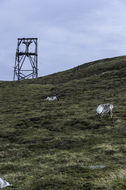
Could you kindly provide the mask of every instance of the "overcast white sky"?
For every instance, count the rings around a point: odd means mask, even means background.
[[[38,38],[39,76],[42,76],[61,71],[80,65],[87,62],[108,57],[120,56],[126,54],[126,0],[19,0],[0,0],[0,71],[0,80],[13,80],[13,69],[15,61],[15,57],[17,42],[17,38],[32,37]]]

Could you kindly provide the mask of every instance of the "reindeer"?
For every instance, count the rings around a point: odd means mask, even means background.
[[[112,111],[112,110],[114,107],[112,104],[108,103],[106,104],[102,104],[97,107],[96,112],[101,118],[104,114],[104,113],[108,113],[112,119],[112,114],[113,116]]]
[[[58,100],[58,96],[49,96],[51,97],[46,97],[45,101],[46,100],[47,101],[51,101]]]

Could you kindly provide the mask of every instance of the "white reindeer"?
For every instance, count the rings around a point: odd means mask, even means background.
[[[112,109],[115,107],[111,104],[107,103],[108,104],[102,104],[97,107],[96,112],[101,118],[104,114],[104,113],[108,113],[112,119],[112,114],[113,116],[112,111]]]
[[[3,188],[9,186],[13,186],[10,184],[8,184],[10,183],[4,180],[5,179],[0,178],[0,188]]]
[[[58,100],[58,97],[56,96],[52,96],[50,97],[46,97],[45,101],[46,100],[47,101],[51,101]]]

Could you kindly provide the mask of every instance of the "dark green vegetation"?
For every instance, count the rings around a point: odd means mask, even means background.
[[[101,60],[82,65],[67,71],[40,78],[33,80],[28,80],[12,82],[0,82],[0,176],[14,185],[5,189],[24,190],[96,190],[121,190],[126,189],[126,56]],[[102,119],[97,119],[95,111],[98,104],[110,102],[114,105],[114,115],[112,120],[105,115]],[[47,102],[43,99],[47,96],[55,95],[59,95],[59,101]]]

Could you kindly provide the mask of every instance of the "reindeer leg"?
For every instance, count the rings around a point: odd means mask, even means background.
[[[112,110],[110,115],[112,119],[113,113],[112,115]]]
[[[100,115],[100,118],[102,118],[104,114],[102,112]]]
[[[113,114],[112,115],[112,111],[109,112],[110,118],[112,118]]]

